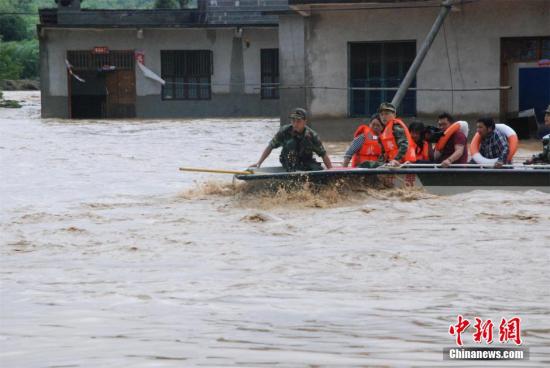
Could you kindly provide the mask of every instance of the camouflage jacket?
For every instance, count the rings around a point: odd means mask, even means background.
[[[303,160],[312,160],[314,152],[321,157],[325,155],[326,151],[316,132],[306,126],[304,131],[300,134],[293,131],[292,125],[288,124],[281,127],[279,131],[275,135],[270,142],[269,145],[272,149],[282,147],[281,155],[285,155],[292,151],[296,156]]]

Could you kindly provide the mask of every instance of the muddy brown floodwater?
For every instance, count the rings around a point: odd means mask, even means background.
[[[472,321],[476,316],[496,321],[494,346],[498,346],[498,323],[501,318],[522,317],[522,339],[531,352],[530,361],[516,362],[515,366],[550,366],[550,195],[537,192],[479,191],[447,197],[434,196],[422,192],[328,187],[315,194],[307,190],[268,192],[233,183],[231,177],[178,172],[179,165],[240,169],[255,161],[279,123],[274,119],[93,121],[40,120],[38,93],[12,92],[6,97],[25,101],[23,110],[0,109],[0,283],[0,364],[4,367],[32,367],[311,366],[443,366],[442,348],[455,346],[448,329],[460,313]],[[327,144],[335,160],[340,160],[346,143]],[[519,153],[526,157],[539,146],[532,142]],[[473,346],[471,327],[463,337],[467,346]],[[278,163],[274,153],[266,165]]]

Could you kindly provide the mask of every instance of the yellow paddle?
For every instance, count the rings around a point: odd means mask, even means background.
[[[199,172],[213,173],[224,174],[244,175],[248,175],[253,174],[253,171],[247,171],[229,170],[213,169],[203,168],[181,167],[179,169],[180,171]]]

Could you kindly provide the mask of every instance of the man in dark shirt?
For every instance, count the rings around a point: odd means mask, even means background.
[[[458,129],[449,139],[441,152],[436,150],[434,153],[435,162],[441,163],[441,167],[448,167],[452,164],[466,164],[468,159],[468,152],[466,148],[467,142],[467,137]],[[448,113],[444,112],[438,116],[438,125],[441,130],[444,131],[454,123],[454,118]]]
[[[496,129],[495,121],[491,118],[480,118],[477,122],[477,132],[480,136],[481,140],[480,144],[479,153],[484,157],[490,159],[497,159],[494,168],[501,168],[506,163],[508,163],[508,159],[509,147],[508,140],[505,134]]]
[[[306,110],[301,108],[296,108],[290,115],[291,124],[282,126],[270,142],[262,154],[258,162],[250,166],[259,168],[265,159],[269,156],[273,149],[282,147],[281,153],[279,158],[282,165],[286,171],[306,171],[323,170],[322,166],[313,157],[313,152],[321,157],[327,169],[332,168],[332,164],[326,151],[316,132],[306,126],[307,116]]]

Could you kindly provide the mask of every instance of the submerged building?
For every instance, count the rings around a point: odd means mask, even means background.
[[[107,10],[81,9],[79,0],[59,1],[57,9],[41,9],[38,28],[40,47],[40,67],[43,117],[78,118],[148,118],[250,116],[278,116],[278,43],[277,16],[261,14],[265,10],[286,9],[287,0],[219,0],[199,1],[192,9],[138,10]]]
[[[313,126],[348,137],[359,120],[375,112],[380,102],[391,100],[441,9],[441,0],[198,0],[196,8],[181,10],[103,10],[81,9],[78,0],[60,1],[57,9],[41,9],[39,27],[43,117],[86,118],[128,118],[280,116],[283,123],[292,107],[303,106],[309,110]],[[534,109],[540,116],[550,100],[550,0],[455,0],[449,13],[400,108],[400,116],[431,119],[444,109],[464,118],[487,115],[506,119],[517,116],[518,111]]]

